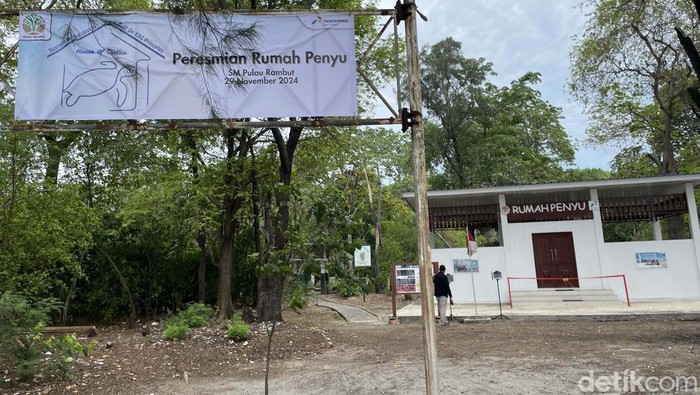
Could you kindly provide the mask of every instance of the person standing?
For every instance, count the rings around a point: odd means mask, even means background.
[[[446,269],[444,265],[439,265],[439,272],[434,275],[433,280],[435,297],[437,298],[440,323],[441,326],[449,325],[446,315],[448,296],[450,304],[453,304],[452,295],[448,278],[445,273]]]

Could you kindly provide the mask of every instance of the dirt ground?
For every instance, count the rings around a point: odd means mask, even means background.
[[[446,394],[553,394],[590,392],[623,392],[634,389],[669,389],[700,393],[700,387],[691,379],[700,378],[700,321],[645,320],[610,322],[584,321],[566,322],[512,319],[470,324],[453,323],[447,327],[438,327],[438,367],[440,392]],[[0,394],[265,394],[265,353],[268,337],[264,326],[252,325],[252,339],[242,343],[228,341],[223,328],[206,328],[194,330],[190,338],[179,342],[163,341],[160,335],[161,327],[148,322],[152,332],[144,337],[140,330],[116,326],[98,328],[99,347],[87,358],[76,361],[76,381],[68,382],[41,376],[28,383],[18,383],[10,376],[0,360]],[[273,337],[269,377],[269,394],[425,394],[425,375],[421,324],[350,325],[333,311],[322,307],[310,306],[298,312],[284,311],[285,322],[276,327]],[[386,317],[391,310],[390,297],[371,294],[365,302],[359,297],[341,301],[359,305]]]

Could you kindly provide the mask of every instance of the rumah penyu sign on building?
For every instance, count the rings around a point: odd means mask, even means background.
[[[509,222],[518,222],[544,220],[553,220],[572,219],[576,218],[583,219],[587,219],[592,218],[592,207],[594,203],[590,201],[574,201],[570,202],[553,202],[541,203],[519,204],[506,206],[505,210]]]
[[[81,15],[27,11],[20,14],[20,39],[15,118],[22,120],[85,120],[174,119],[357,116],[357,94],[354,40],[354,17],[350,14],[239,15],[207,14],[207,21],[220,32],[226,32],[235,38],[222,45],[222,37],[195,28],[199,15],[142,14],[112,15]]]

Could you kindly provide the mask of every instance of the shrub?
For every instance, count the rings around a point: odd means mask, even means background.
[[[212,308],[201,303],[193,303],[188,305],[187,309],[178,314],[178,317],[190,328],[202,327],[208,325],[212,317],[214,312]]]
[[[87,357],[96,347],[98,343],[95,339],[86,345],[81,344],[75,334],[69,334],[64,336],[56,337],[52,336],[48,339],[44,341],[44,346],[46,350],[51,352],[52,356],[50,368],[61,378],[72,380],[74,379],[72,364],[78,357],[82,356]]]
[[[361,295],[362,291],[362,287],[355,281],[351,278],[338,278],[331,284],[331,289],[338,293],[338,295],[344,298]]]
[[[16,374],[22,381],[30,378],[42,369],[42,363],[40,356],[43,349],[41,330],[49,320],[51,314],[60,310],[60,302],[51,298],[38,300],[33,302],[23,296],[4,292],[0,298],[0,357],[6,360],[16,360]]]
[[[189,333],[189,328],[185,322],[176,317],[166,321],[165,326],[163,333],[163,337],[167,340],[171,340],[172,341],[184,339]]]
[[[168,319],[165,324],[165,327],[163,333],[163,337],[168,340],[180,340],[186,337],[189,333],[189,328],[202,327],[208,325],[213,316],[213,309],[201,303],[193,303],[188,305],[187,309],[182,311],[177,315]]]
[[[313,291],[313,286],[305,282],[301,279],[295,278],[285,288],[284,301],[285,299],[285,305],[295,310],[305,308],[309,303],[308,298],[309,293]]]
[[[249,325],[244,322],[235,316],[229,321],[227,333],[228,338],[233,340],[237,342],[243,341],[248,339],[250,335],[250,330]]]
[[[52,336],[45,340],[41,332],[51,314],[60,310],[60,303],[54,299],[44,299],[33,302],[23,296],[6,293],[0,297],[0,356],[6,358],[14,358],[17,362],[15,373],[20,380],[25,380],[34,376],[38,373],[53,374],[65,379],[74,379],[73,370],[73,363],[80,356],[87,356],[98,345],[96,340],[84,346],[75,334],[70,334],[57,337]],[[41,359],[42,353],[50,351],[51,358]]]

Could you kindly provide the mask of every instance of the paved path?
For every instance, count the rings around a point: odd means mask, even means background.
[[[333,302],[316,296],[315,301],[316,305],[332,309],[339,313],[348,323],[354,323],[387,324],[382,319],[373,313],[363,308],[356,306]]]
[[[520,318],[578,320],[586,319],[603,320],[625,320],[645,318],[700,320],[700,300],[674,300],[670,301],[632,301],[630,306],[623,302],[614,303],[582,303],[578,305],[558,303],[553,303],[545,305],[521,306],[510,307],[508,303],[502,304],[502,313],[509,318]],[[476,314],[480,318],[497,316],[500,312],[498,304],[478,304],[476,308],[474,304],[464,303],[456,303],[448,312],[454,310],[454,316],[460,318],[473,318]],[[417,322],[422,316],[422,308],[420,303],[415,302],[398,310],[397,315],[402,322]]]

